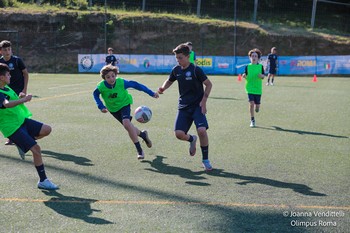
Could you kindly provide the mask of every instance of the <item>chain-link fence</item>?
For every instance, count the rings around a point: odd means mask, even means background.
[[[152,15],[134,16],[128,16],[110,13],[110,7],[114,8],[118,5],[108,7],[105,12],[102,8],[99,13],[83,14],[73,13],[69,14],[59,13],[48,13],[41,15],[23,15],[19,13],[13,14],[1,14],[0,18],[8,23],[0,27],[0,40],[6,39],[12,41],[14,54],[23,58],[30,72],[67,73],[77,73],[77,54],[101,54],[106,53],[106,47],[113,47],[116,54],[163,54],[170,55],[173,48],[182,42],[191,41],[198,56],[245,56],[250,49],[257,47],[265,54],[269,53],[271,46],[278,46],[280,55],[350,55],[350,49],[348,45],[317,37],[312,32],[296,35],[285,32],[284,26],[280,28],[281,33],[269,34],[264,33],[267,24],[260,24],[260,28],[254,24],[249,24],[244,26],[257,27],[255,31],[242,26],[244,17],[251,23],[255,14],[254,7],[247,9],[243,1],[237,0],[236,5],[232,1],[222,1],[221,5],[217,6],[215,12],[226,18],[233,17],[220,26],[202,20],[199,24],[190,21],[174,18],[154,19]],[[153,1],[147,0],[146,11],[162,11],[162,6],[169,8],[176,2],[179,6],[173,8],[180,12],[179,1]],[[272,5],[270,10],[258,11],[256,17],[258,23],[262,21],[262,15],[267,14],[266,22],[285,20],[278,17]],[[142,9],[142,0],[127,5],[127,1],[117,7],[125,9]],[[307,11],[310,19],[312,6],[299,6],[300,10],[292,14],[297,17]],[[188,14],[196,14],[196,1],[181,1],[189,2],[193,5],[184,4]],[[211,14],[213,6],[201,5],[201,16]],[[288,5],[291,1],[283,1],[287,12],[292,6]],[[343,20],[343,25],[350,26],[347,22]],[[98,2],[103,6],[104,2]]]

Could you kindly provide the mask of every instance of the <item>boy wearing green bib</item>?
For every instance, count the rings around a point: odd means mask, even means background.
[[[126,80],[117,76],[118,72],[118,67],[111,65],[106,65],[101,69],[100,73],[103,80],[97,84],[97,88],[94,90],[93,95],[97,106],[102,113],[110,112],[124,127],[127,131],[131,140],[134,144],[137,150],[137,159],[144,159],[144,153],[138,140],[138,137],[141,137],[149,148],[152,147],[152,143],[148,136],[148,131],[141,131],[137,128],[131,123],[131,108],[130,106],[133,102],[132,96],[128,93],[127,88],[133,88],[137,90],[142,91],[155,98],[159,97],[158,93],[154,92],[138,82]],[[100,96],[103,98],[104,103],[101,101]]]
[[[23,160],[25,157],[25,153],[30,150],[32,152],[34,164],[37,170],[40,179],[38,183],[38,188],[51,190],[58,189],[58,186],[53,183],[47,178],[44,167],[41,154],[41,149],[36,140],[44,137],[50,134],[51,130],[51,127],[40,122],[30,119],[31,113],[24,104],[32,99],[32,95],[23,93],[18,96],[8,85],[10,82],[11,76],[9,67],[5,64],[0,63],[0,130],[4,137],[8,138],[15,143]]]
[[[250,127],[255,127],[255,123],[254,110],[257,114],[258,113],[260,108],[262,91],[262,80],[265,78],[263,65],[258,63],[259,60],[261,56],[261,51],[258,49],[253,49],[248,52],[249,60],[250,58],[251,63],[246,66],[245,71],[242,77],[246,79],[246,83],[245,88],[246,92],[248,95],[249,104],[249,108],[251,119]]]

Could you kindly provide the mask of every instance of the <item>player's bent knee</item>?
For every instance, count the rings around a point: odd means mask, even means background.
[[[52,130],[51,126],[47,125],[44,124],[41,129],[40,134],[40,136],[46,136],[50,134]]]
[[[186,136],[185,132],[181,131],[176,131],[175,134],[176,138],[182,140],[186,140]]]

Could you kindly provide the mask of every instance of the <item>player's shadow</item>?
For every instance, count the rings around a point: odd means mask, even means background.
[[[170,175],[176,175],[182,178],[187,179],[192,181],[187,181],[186,183],[193,185],[202,186],[206,186],[211,185],[205,182],[199,182],[199,180],[205,180],[206,178],[202,176],[200,176],[204,173],[202,171],[196,172],[192,171],[189,169],[169,165],[163,162],[163,161],[166,157],[158,155],[157,154],[156,158],[151,161],[145,160],[141,161],[144,163],[148,163],[150,164],[152,168],[145,168],[145,171],[146,170],[158,173]]]
[[[302,135],[310,135],[321,136],[337,138],[350,138],[346,136],[345,136],[329,134],[317,132],[308,131],[296,130],[285,129],[281,127],[275,126],[271,126],[274,128],[261,127],[259,126],[255,128],[258,128],[272,130],[280,131],[283,132],[287,132],[294,133]]]
[[[92,162],[91,160],[84,157],[68,154],[53,152],[55,151],[46,150],[42,150],[42,154],[45,155],[50,155],[50,157],[56,158],[56,159],[64,161],[70,161],[75,163],[76,164],[84,166],[93,166]]]
[[[80,219],[88,223],[95,224],[112,224],[114,223],[104,219],[90,216],[94,212],[100,212],[100,210],[92,209],[90,205],[98,200],[66,196],[60,193],[55,190],[41,190],[44,194],[51,197],[51,199],[47,201],[44,201],[45,206],[50,208],[59,214],[63,215],[70,218]]]
[[[244,180],[240,182],[236,182],[237,184],[242,185],[255,184],[259,184],[266,185],[278,188],[290,189],[298,193],[309,196],[328,196],[325,194],[316,192],[312,190],[313,189],[308,186],[303,184],[294,183],[290,183],[276,180],[260,177],[252,176],[246,176],[233,173],[226,172],[222,169],[213,169],[212,171],[208,172],[207,171],[207,175],[212,176],[229,178],[242,180]]]

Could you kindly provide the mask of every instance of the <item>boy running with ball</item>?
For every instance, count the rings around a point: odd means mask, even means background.
[[[118,72],[118,68],[110,64],[103,67],[100,72],[101,76],[103,80],[97,84],[97,88],[93,91],[93,96],[98,107],[102,113],[110,112],[114,118],[116,118],[124,127],[127,131],[131,140],[134,144],[137,150],[137,159],[144,159],[144,153],[139,142],[138,137],[141,137],[149,148],[152,147],[152,143],[148,136],[148,131],[141,131],[137,128],[131,123],[131,108],[130,106],[133,102],[132,96],[128,93],[127,88],[133,88],[146,93],[152,97],[157,98],[159,97],[158,93],[154,92],[138,82],[125,80],[121,78],[117,77]],[[100,99],[100,94],[104,102],[104,105]]]
[[[207,172],[213,169],[208,158],[208,147],[209,142],[207,133],[208,125],[207,119],[205,114],[207,113],[206,103],[213,85],[201,68],[190,62],[190,49],[188,45],[184,44],[181,44],[172,51],[175,55],[178,65],[173,68],[168,78],[157,91],[161,94],[167,89],[176,81],[178,82],[179,94],[179,98],[178,111],[175,124],[175,135],[180,140],[190,142],[189,153],[193,157],[196,152],[196,146],[197,136],[188,134],[188,132],[193,122],[195,123],[197,129],[197,133],[199,137],[202,154],[202,165]]]

